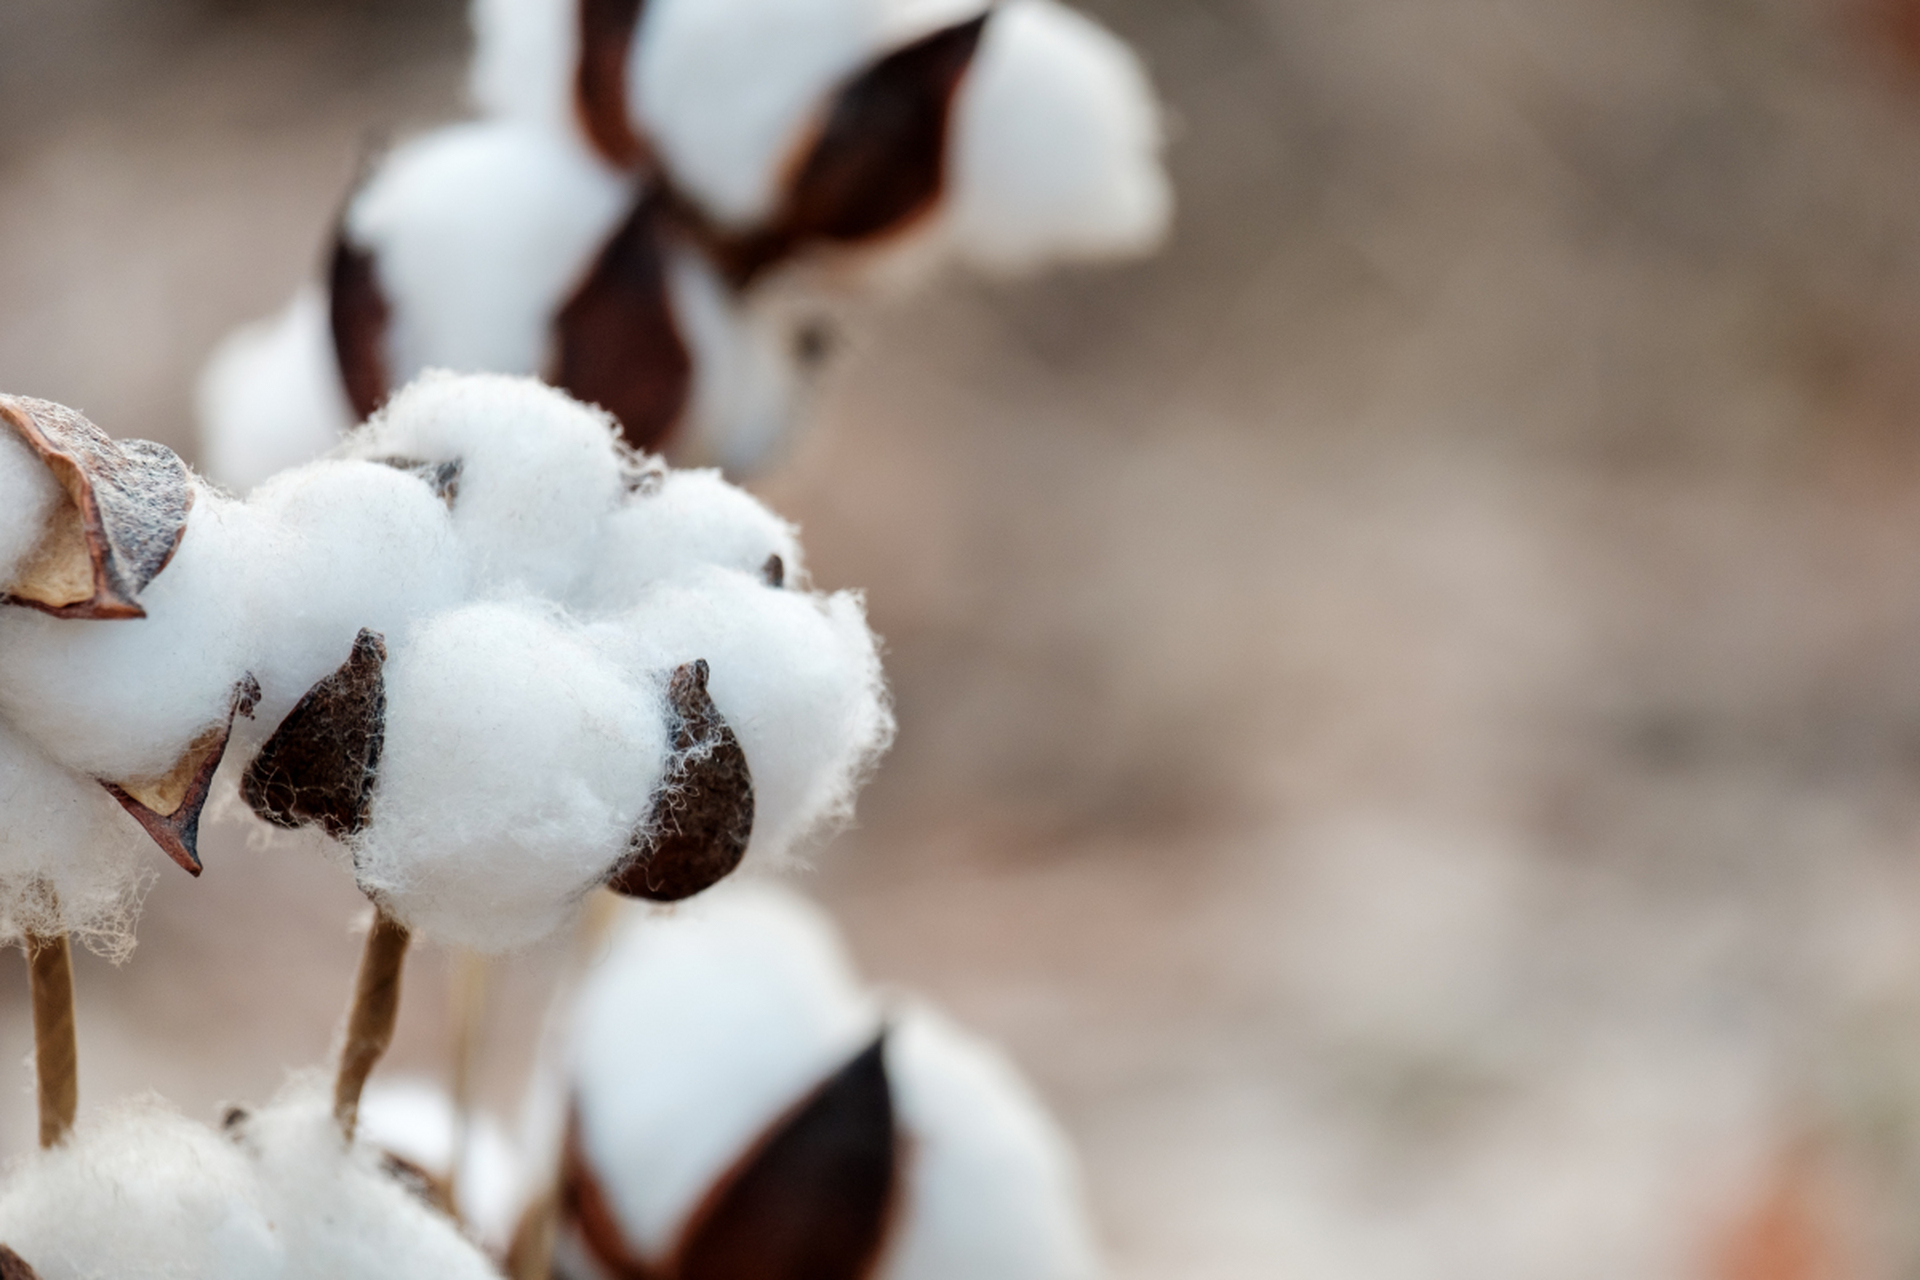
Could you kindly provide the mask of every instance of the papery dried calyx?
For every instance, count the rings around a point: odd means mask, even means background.
[[[157,778],[119,783],[104,780],[102,784],[168,855],[192,875],[198,876],[203,869],[197,851],[198,825],[215,775],[225,755],[235,715],[251,716],[261,696],[260,685],[250,676],[235,689],[227,720],[195,740],[170,771]]]
[[[358,634],[348,661],[305,693],[248,766],[241,787],[242,796],[257,815],[287,829],[316,824],[335,839],[343,839],[365,828],[383,746],[386,702],[383,669],[387,651],[382,636],[364,629]]]

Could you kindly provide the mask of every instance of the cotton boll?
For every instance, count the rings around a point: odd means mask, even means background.
[[[668,752],[662,689],[654,679],[631,679],[533,606],[486,602],[438,614],[395,650],[387,663],[385,740],[369,825],[353,842],[358,882],[411,928],[437,940],[493,953],[528,944],[557,929],[582,898],[626,855],[632,837],[649,818]]]
[[[258,517],[245,506],[203,488],[196,493],[184,535],[170,563],[140,594],[145,618],[102,621],[61,619],[21,607],[0,607],[0,712],[68,767],[119,783],[164,776],[201,733],[227,722],[237,685],[246,678],[254,646],[244,586],[257,560],[262,539]]]
[[[34,1267],[41,1280],[168,1280],[190,1276],[200,1280],[277,1280],[290,1272],[289,1240],[274,1219],[274,1208],[244,1151],[214,1132],[149,1103],[99,1120],[84,1120],[64,1144],[34,1155],[15,1168],[0,1193],[0,1239]]]
[[[309,285],[277,316],[241,327],[221,340],[200,375],[195,399],[203,454],[211,477],[241,493],[276,473],[328,452],[353,423],[353,414],[343,390],[324,295]]]
[[[958,91],[949,147],[950,177],[943,226],[960,253],[975,265],[1001,272],[1029,271],[1051,259],[1092,259],[1139,254],[1153,249],[1164,237],[1171,217],[1172,193],[1160,160],[1163,132],[1157,102],[1144,69],[1130,48],[1092,20],[1051,0],[1007,0],[989,20],[975,64]]]
[[[356,1130],[359,1142],[403,1159],[444,1183],[453,1166],[457,1121],[451,1098],[435,1084],[415,1079],[371,1081],[361,1099]],[[460,1217],[477,1239],[490,1246],[504,1248],[512,1234],[521,1178],[518,1158],[504,1132],[490,1115],[470,1114],[459,1176],[454,1182]]]
[[[360,629],[368,628],[398,642],[416,620],[462,601],[466,587],[464,560],[445,501],[421,475],[363,460],[325,460],[278,476],[256,492],[249,503],[270,533],[273,555],[263,557],[249,585],[260,636],[253,671],[263,690],[250,738],[272,732],[302,694],[344,662]]]
[[[468,77],[468,92],[475,104],[488,114],[520,118],[560,127],[572,124],[575,68],[579,54],[578,0],[473,0],[469,13],[476,46]]]
[[[728,483],[717,470],[676,469],[666,471],[655,485],[641,486],[612,518],[580,595],[581,606],[597,612],[618,612],[634,606],[651,586],[709,565],[764,575],[772,558],[778,558],[785,585],[804,583],[804,568],[796,530],[744,490]]]
[[[351,452],[362,459],[392,458],[459,465],[451,503],[454,529],[468,556],[476,585],[501,590],[516,587],[559,599],[583,572],[626,488],[611,418],[531,379],[486,375],[452,376],[433,373],[401,391],[352,441]]]
[[[929,1008],[912,1007],[895,1018],[885,1052],[898,1120],[911,1141],[902,1214],[879,1271],[880,1280],[1090,1280],[1101,1274],[1073,1153],[1066,1137],[1010,1062],[993,1047],[969,1035]]]
[[[532,375],[540,371],[548,356],[549,324],[631,204],[631,180],[597,161],[578,137],[515,119],[454,124],[397,147],[353,200],[346,215],[346,234],[353,244],[373,255],[379,284],[391,310],[386,354],[396,387],[429,367]]]
[[[890,20],[886,0],[650,0],[643,8],[628,62],[627,85],[631,114],[678,185],[720,223],[743,228],[768,219],[779,201],[785,169],[829,91],[868,60],[879,47]]]
[[[867,628],[861,599],[851,592],[822,596],[770,588],[756,575],[708,567],[650,590],[631,612],[591,627],[594,642],[632,668],[666,670],[699,658],[710,663],[708,692],[743,747],[755,786],[755,821],[747,856],[768,864],[785,859],[800,841],[846,816],[865,771],[890,742],[893,728],[874,636]]]
[[[145,867],[151,840],[97,782],[57,764],[0,719],[0,813],[7,815],[0,827],[0,944],[20,943],[29,934],[74,933],[94,949],[118,959],[132,947],[131,926],[142,886],[151,874]]]
[[[652,1257],[666,1250],[712,1184],[774,1120],[869,1041],[878,1029],[877,1010],[860,990],[835,932],[816,909],[770,886],[728,884],[676,910],[670,919],[636,911],[581,991],[570,1040],[570,1071],[582,1149],[631,1245]]]
[[[44,461],[12,431],[0,425],[0,592],[13,580],[22,562],[38,545],[46,531],[47,521],[62,497],[62,490]]]

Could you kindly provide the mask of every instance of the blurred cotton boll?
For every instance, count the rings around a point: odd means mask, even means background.
[[[420,1078],[372,1080],[361,1098],[356,1131],[357,1140],[404,1162],[435,1180],[437,1192],[452,1185],[455,1209],[467,1230],[486,1247],[504,1251],[511,1234],[515,1207],[523,1189],[519,1156],[499,1124],[488,1114],[477,1112],[457,1116],[453,1102],[441,1087]],[[460,1166],[453,1177],[456,1152],[460,1152]]]
[[[199,376],[195,397],[207,473],[238,492],[245,492],[274,474],[320,456],[336,446],[355,420],[341,383],[328,315],[328,298],[317,286],[304,286],[280,314],[238,328],[219,343]]]

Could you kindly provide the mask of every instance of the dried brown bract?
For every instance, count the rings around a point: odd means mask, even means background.
[[[41,1280],[35,1269],[10,1248],[0,1244],[0,1280]]]
[[[735,1280],[739,1277],[805,1277],[809,1280],[867,1280],[873,1273],[894,1214],[901,1159],[891,1089],[884,1067],[884,1033],[772,1126],[716,1184],[692,1214],[671,1257],[655,1265],[634,1256],[580,1147],[577,1122],[569,1135],[562,1187],[563,1207],[595,1259],[620,1280]]]
[[[167,566],[182,538],[193,499],[192,479],[184,463],[166,446],[139,440],[116,442],[73,409],[46,401],[0,394],[0,429],[10,429],[44,461],[64,493],[39,544],[0,594],[0,601],[31,607],[67,619],[124,619],[145,616],[136,596]]]
[[[647,161],[649,149],[630,122],[627,111],[627,58],[644,0],[581,0],[579,7],[580,55],[575,78],[576,107],[585,133],[606,159],[620,167],[635,168]]]
[[[197,852],[198,825],[215,775],[223,759],[236,714],[250,717],[262,694],[258,683],[250,676],[236,688],[227,721],[197,738],[170,771],[158,778],[120,784],[105,782],[101,783],[180,867],[197,877],[203,868]]]
[[[635,855],[622,864],[607,881],[608,887],[623,895],[661,902],[680,901],[712,886],[740,865],[751,837],[754,815],[753,786],[744,750],[708,695],[708,664],[703,660],[677,667],[669,681],[666,698],[676,718],[673,728],[674,759],[645,836],[635,839]]]
[[[251,762],[242,780],[241,795],[257,815],[287,829],[316,824],[335,839],[344,839],[365,827],[384,740],[386,698],[383,674],[386,651],[383,636],[365,629],[359,632],[348,660],[304,695]]]
[[[379,408],[392,390],[392,374],[386,348],[392,309],[381,288],[373,254],[351,242],[343,222],[337,231],[329,272],[330,320],[336,358],[347,398],[358,421],[367,419]]]
[[[459,459],[440,462],[433,462],[401,457],[384,457],[371,460],[413,475],[424,483],[452,509],[458,498],[463,462]]]

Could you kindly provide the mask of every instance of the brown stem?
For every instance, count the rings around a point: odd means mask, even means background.
[[[488,962],[484,956],[467,948],[455,948],[453,955],[451,1014],[452,1026],[450,1098],[454,1130],[446,1181],[455,1219],[459,1220],[458,1195],[460,1180],[471,1138],[475,1068],[481,1041],[487,1003]]]
[[[335,1086],[334,1114],[349,1141],[355,1132],[359,1101],[368,1076],[391,1042],[397,1016],[402,966],[411,935],[405,926],[376,904],[375,917],[364,948]]]
[[[552,1273],[552,1260],[559,1217],[559,1194],[557,1189],[550,1189],[534,1199],[525,1209],[515,1229],[504,1263],[504,1269],[510,1280],[550,1280]]]
[[[71,955],[66,934],[50,936],[29,935],[26,947],[29,965],[31,1000],[34,1026],[40,1146],[47,1149],[55,1145],[71,1130],[77,1110],[77,1053]]]

